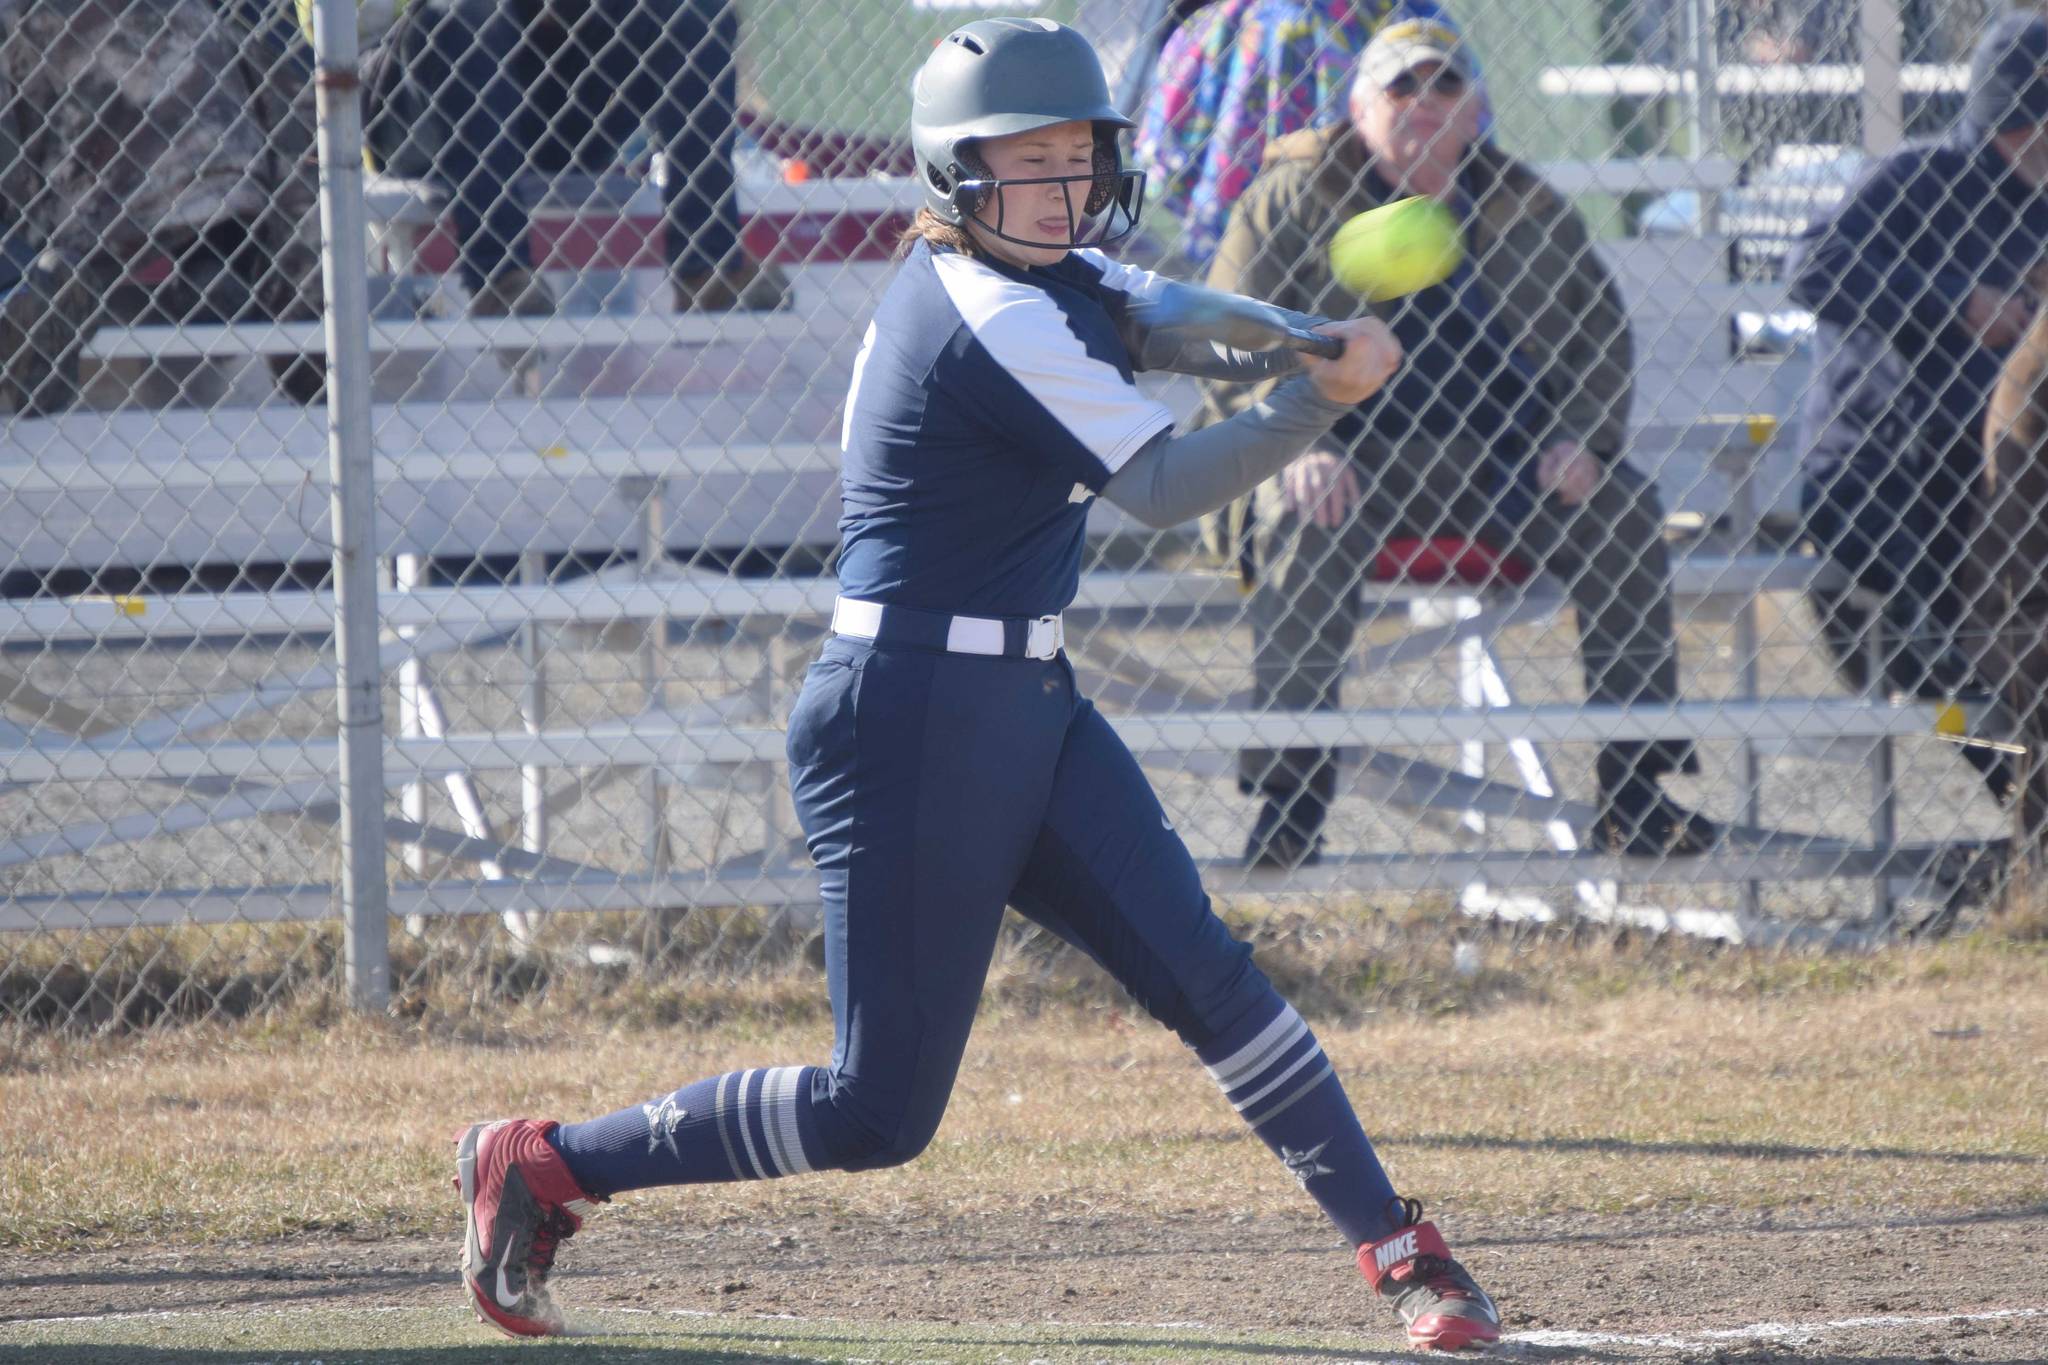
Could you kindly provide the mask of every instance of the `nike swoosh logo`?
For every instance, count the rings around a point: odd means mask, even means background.
[[[1164,829],[1170,832],[1174,830],[1174,826],[1170,819],[1162,814],[1162,825]]]
[[[501,1306],[508,1309],[515,1309],[521,1304],[521,1296],[512,1292],[506,1273],[506,1268],[502,1264],[497,1271],[496,1299]]]

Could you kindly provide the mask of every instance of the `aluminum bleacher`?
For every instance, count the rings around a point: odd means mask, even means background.
[[[816,638],[831,607],[829,577],[740,577],[689,563],[704,551],[830,549],[836,518],[837,413],[859,328],[887,266],[872,248],[887,234],[829,226],[864,212],[870,225],[904,207],[900,182],[773,187],[780,231],[812,221],[789,311],[699,318],[645,312],[637,244],[622,247],[616,224],[555,231],[553,243],[582,243],[563,301],[618,311],[487,323],[412,314],[421,290],[391,289],[396,313],[376,319],[379,554],[390,560],[382,664],[400,680],[401,735],[386,742],[387,785],[405,790],[407,817],[389,826],[418,876],[393,888],[394,914],[499,914],[517,931],[544,910],[810,904],[816,890],[778,793],[789,649]],[[1739,941],[1842,940],[1891,932],[1900,896],[1944,895],[1952,845],[1900,841],[1885,780],[1892,742],[1957,723],[1943,707],[1761,690],[1756,672],[1758,600],[1806,588],[1824,570],[1766,534],[1792,489],[1783,430],[1792,378],[1728,358],[1712,240],[1607,244],[1635,314],[1643,370],[1634,463],[1655,475],[1687,538],[1672,587],[1691,619],[1730,621],[1747,675],[1741,696],[1660,708],[1525,703],[1510,690],[1494,633],[1556,613],[1561,594],[1392,582],[1373,591],[1412,631],[1361,656],[1365,670],[1454,656],[1464,703],[1296,714],[1254,712],[1195,678],[1149,670],[1175,703],[1161,710],[1134,681],[1128,650],[1096,646],[1089,626],[1117,619],[1228,627],[1240,609],[1234,585],[1206,571],[1097,567],[1075,606],[1074,658],[1145,762],[1219,781],[1238,746],[1313,743],[1354,748],[1353,792],[1452,819],[1469,837],[1455,850],[1355,853],[1283,878],[1215,856],[1204,867],[1219,893],[1443,889],[1469,913],[1531,918],[1570,913]],[[163,789],[171,802],[82,817],[0,846],[0,869],[287,811],[318,824],[335,820],[336,743],[320,735],[247,738],[251,723],[334,688],[324,665],[227,688],[150,720],[108,728],[33,685],[9,656],[76,644],[139,649],[210,640],[319,639],[334,626],[332,595],[314,590],[199,591],[23,595],[0,603],[0,784],[131,782]],[[10,422],[0,437],[0,532],[19,570],[57,577],[236,563],[316,563],[327,553],[328,457],[322,418],[252,390],[245,401],[199,409],[126,408]],[[1744,886],[1736,909],[1634,904],[1625,891],[1642,867],[1576,845],[1591,810],[1558,794],[1548,747],[1674,733],[1742,746],[1745,787],[1737,835],[1722,853],[1658,866],[1659,883]],[[532,650],[519,721],[503,729],[450,731],[435,696],[434,661],[548,630],[618,631],[647,667],[671,632],[712,626],[765,641],[753,670],[715,700],[551,726],[545,674]],[[546,824],[588,792],[592,774],[633,773],[657,819],[668,792],[724,785],[760,806],[760,843],[677,866],[650,834],[645,865],[629,871],[549,847]],[[248,918],[315,919],[333,915],[332,887],[281,884],[16,893],[0,903],[0,930]],[[1786,835],[1761,820],[1765,761],[1786,753],[1844,755],[1873,773],[1869,840]],[[311,325],[245,324],[104,331],[88,349],[93,361],[237,363],[317,348]],[[1868,883],[1874,913],[1854,926],[1784,923],[1762,911],[1759,887],[1806,878]],[[374,244],[402,278],[433,272],[435,222],[415,193],[392,190]],[[580,556],[600,565],[585,576],[437,585],[425,566],[497,556],[534,568]],[[493,828],[478,782],[517,771],[525,791],[518,823]],[[1545,850],[1493,848],[1487,831],[1508,819],[1548,830]],[[535,390],[509,392],[498,352],[539,348]],[[457,825],[433,826],[416,796],[432,782],[454,797]],[[1098,504],[1090,528],[1102,543],[1134,540],[1115,510]],[[1456,768],[1393,755],[1448,744],[1466,755]],[[1487,748],[1508,752],[1520,782],[1487,776]],[[1619,171],[1560,166],[1560,180],[1596,186]],[[472,875],[425,877],[428,853]]]

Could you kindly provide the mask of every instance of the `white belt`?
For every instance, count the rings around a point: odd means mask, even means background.
[[[1064,649],[1063,617],[1054,614],[1014,623],[1001,619],[916,611],[843,596],[836,598],[831,627],[836,634],[885,643],[912,643],[956,653],[1052,660]],[[1012,627],[1022,627],[1021,649],[1010,646]]]

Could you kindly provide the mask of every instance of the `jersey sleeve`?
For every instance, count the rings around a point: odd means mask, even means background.
[[[1081,264],[1095,271],[1099,278],[1101,288],[1123,294],[1133,300],[1147,300],[1156,298],[1170,282],[1167,277],[1110,258],[1096,248],[1084,248],[1073,251],[1072,256]]]
[[[963,372],[956,377],[992,427],[1013,443],[1050,462],[1064,474],[1096,493],[1146,441],[1173,426],[1173,414],[1165,405],[1138,392],[1117,343],[1115,356],[1093,349],[1045,291],[997,273],[959,256],[935,257],[941,281],[964,322],[968,341]]]

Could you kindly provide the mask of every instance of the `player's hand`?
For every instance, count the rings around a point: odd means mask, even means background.
[[[1328,452],[1316,451],[1302,456],[1284,469],[1281,476],[1282,502],[1296,521],[1333,529],[1341,526],[1361,502],[1362,490],[1357,473],[1349,459]]]
[[[1964,322],[1984,346],[2001,349],[2017,342],[2031,324],[2034,311],[2034,302],[2030,291],[2023,289],[2007,294],[1980,284],[1973,288],[1963,310]]]
[[[1319,334],[1344,338],[1347,343],[1344,353],[1336,359],[1327,359],[1304,353],[1302,359],[1305,372],[1321,394],[1333,403],[1354,404],[1369,398],[1383,386],[1402,362],[1402,347],[1384,323],[1374,318],[1360,318],[1326,324],[1315,329]]]
[[[1602,469],[1597,457],[1588,452],[1576,441],[1564,440],[1555,443],[1542,452],[1537,468],[1537,483],[1542,492],[1556,496],[1565,506],[1578,506],[1591,496],[1601,477]]]

